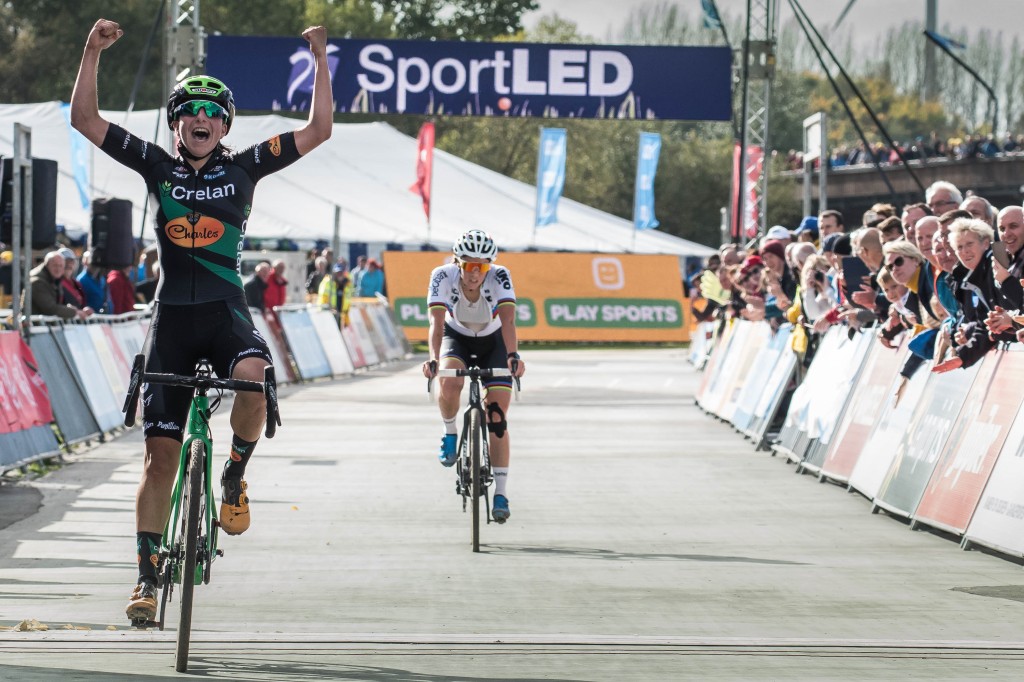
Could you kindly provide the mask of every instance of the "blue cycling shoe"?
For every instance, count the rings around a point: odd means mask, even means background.
[[[446,467],[452,467],[457,458],[457,434],[445,434],[442,438],[438,458],[441,464]]]
[[[508,501],[504,495],[496,494],[493,499],[492,514],[494,521],[500,524],[505,522],[510,517],[510,513]]]

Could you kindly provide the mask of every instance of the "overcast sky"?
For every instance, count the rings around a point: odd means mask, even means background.
[[[911,21],[918,21],[924,26],[926,0],[857,0],[842,23],[840,32],[853,36],[853,47],[871,46],[889,28]],[[539,0],[540,10],[526,15],[525,24],[530,27],[542,15],[556,13],[577,23],[581,32],[602,40],[608,35],[609,30],[621,25],[635,8],[658,3],[654,0]],[[1020,0],[938,0],[938,25],[965,26],[971,36],[980,28],[987,27],[1005,31],[1008,38],[1020,34],[1024,19],[1024,3]],[[820,30],[833,24],[849,0],[802,0],[801,5]],[[723,15],[744,16],[748,0],[715,0],[720,11]],[[785,23],[793,17],[788,1],[779,0],[780,20]],[[699,12],[700,0],[676,0],[676,4],[695,13]],[[864,35],[863,43],[855,38]]]

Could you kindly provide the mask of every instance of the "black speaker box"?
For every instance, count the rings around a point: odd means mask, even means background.
[[[132,230],[132,201],[113,198],[94,199],[92,206],[92,218],[90,240],[90,248],[93,254],[92,262],[101,267],[117,269],[132,265],[135,259],[135,251]]]
[[[32,158],[33,224],[32,248],[39,249],[53,246],[56,241],[56,201],[58,165],[55,160]],[[3,215],[0,219],[0,240],[8,244],[12,244],[13,187],[12,159],[4,157],[2,169],[3,181],[0,185],[0,211]]]

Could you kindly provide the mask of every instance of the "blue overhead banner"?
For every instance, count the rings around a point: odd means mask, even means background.
[[[634,224],[636,229],[650,229],[657,228],[660,224],[655,217],[654,206],[654,183],[661,146],[661,138],[659,133],[641,133],[640,136],[634,202]]]
[[[542,128],[539,149],[537,181],[537,194],[535,226],[541,226],[557,223],[557,203],[564,187],[566,154],[566,129]]]
[[[335,107],[337,112],[436,114],[491,116],[715,120],[731,119],[731,55],[728,47],[633,46],[340,39],[328,43],[328,61],[332,76]],[[208,38],[207,73],[224,80],[233,91],[237,108],[244,110],[308,110],[311,90],[313,64],[307,42],[300,38],[213,35]]]

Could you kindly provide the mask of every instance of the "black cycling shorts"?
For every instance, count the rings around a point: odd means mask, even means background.
[[[146,372],[193,375],[198,360],[207,359],[218,377],[229,378],[237,362],[252,357],[263,359],[269,366],[272,362],[268,345],[255,327],[243,296],[235,298],[192,305],[166,305],[156,302],[144,349]],[[146,437],[161,436],[183,441],[184,428],[193,394],[193,389],[159,384],[145,384],[143,394],[143,424]]]
[[[487,336],[478,337],[464,335],[454,330],[446,323],[444,327],[440,353],[440,359],[452,357],[459,359],[465,367],[474,366],[507,369],[508,364],[506,347],[500,329]],[[485,388],[500,387],[511,389],[512,383],[511,377],[494,377],[483,381]]]

